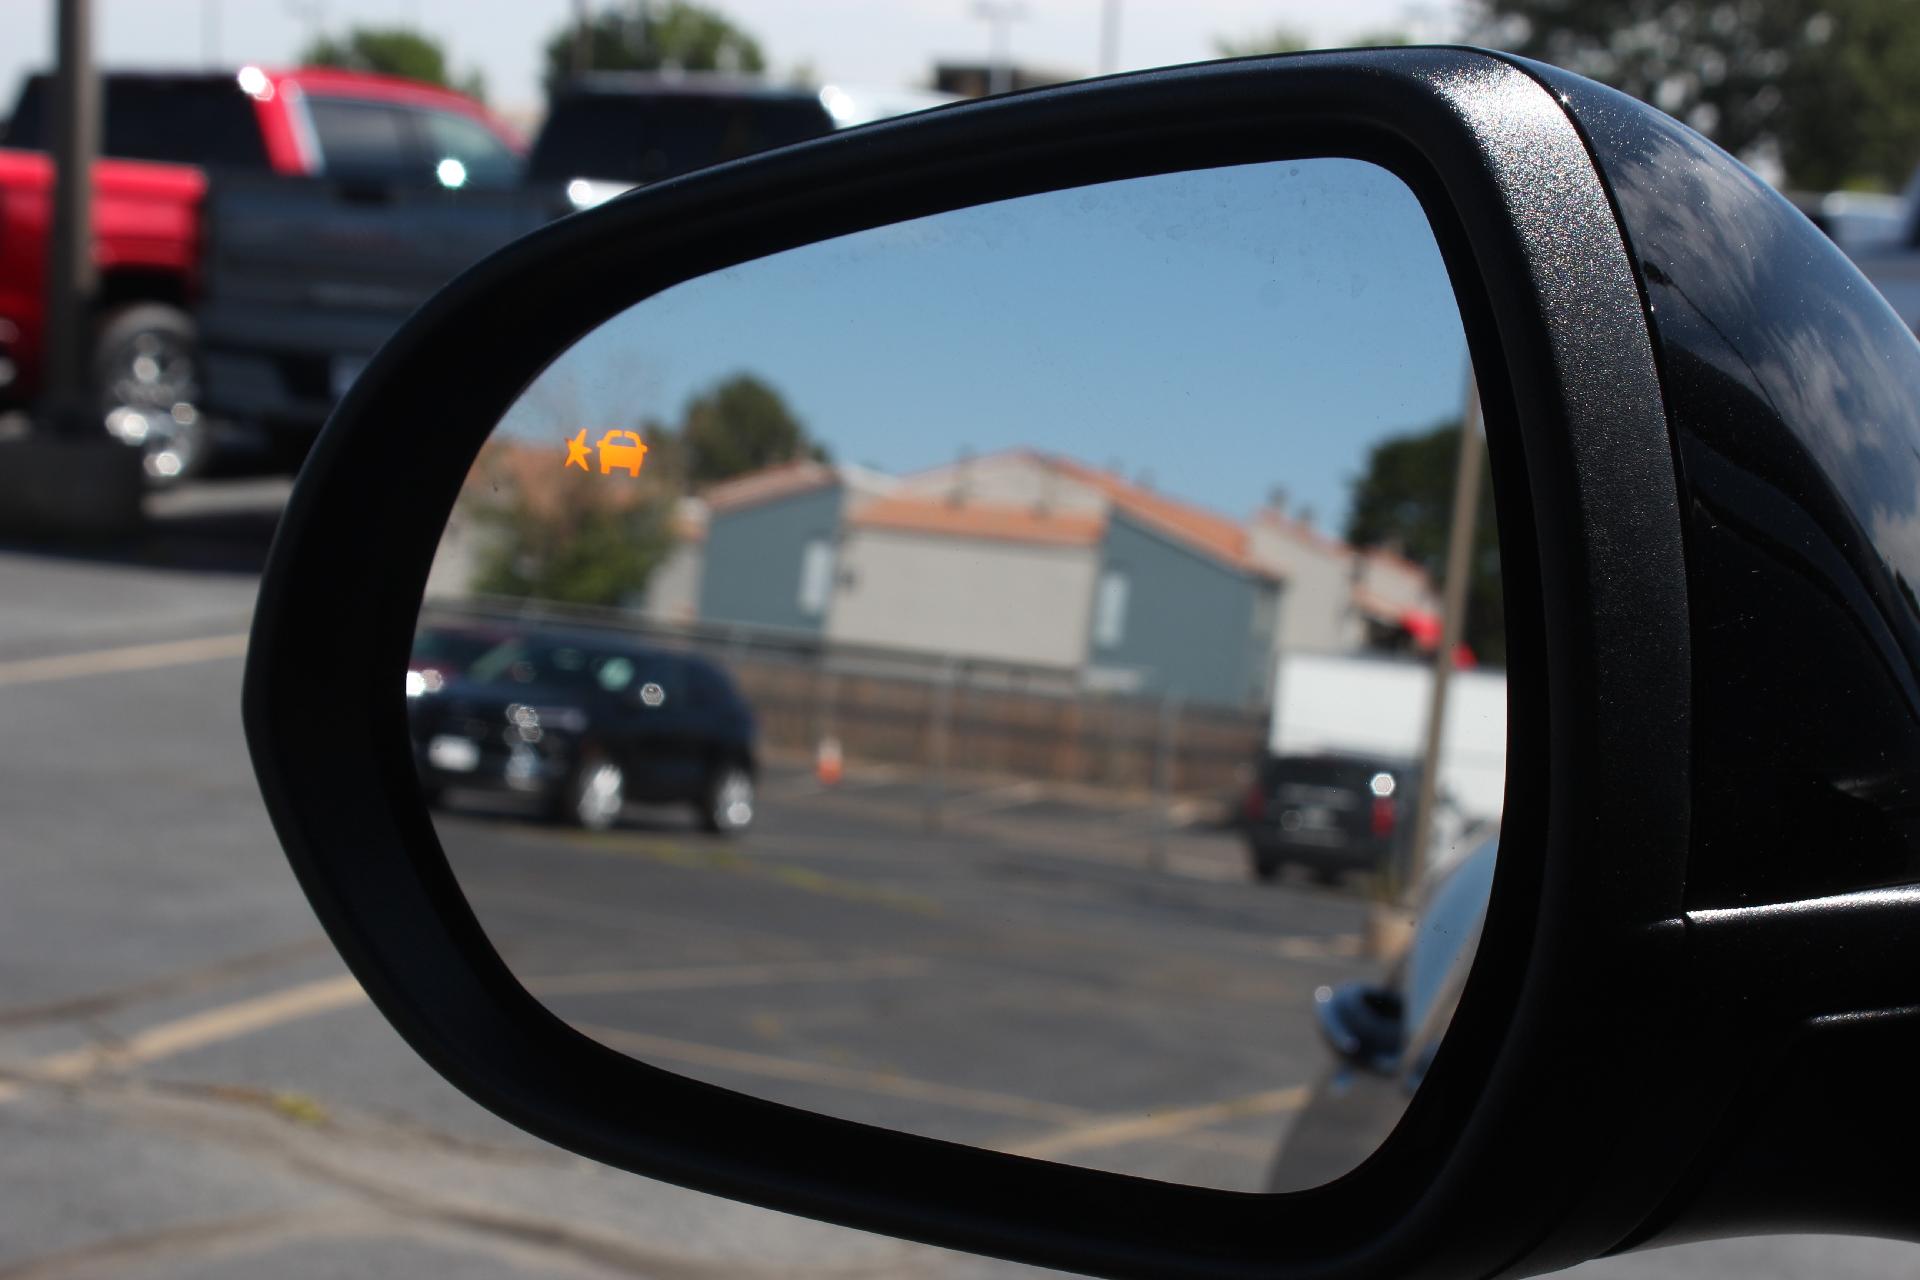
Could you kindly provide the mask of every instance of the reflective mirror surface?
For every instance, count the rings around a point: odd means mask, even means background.
[[[1364,1160],[1397,1120],[1443,1034],[1477,941],[1503,801],[1506,713],[1499,569],[1490,494],[1479,485],[1461,642],[1443,664],[1442,578],[1455,493],[1482,471],[1460,315],[1424,213],[1398,178],[1364,163],[1328,158],[1142,178],[983,206],[850,235],[696,279],[633,306],[557,358],[506,413],[475,463],[434,565],[405,688],[421,780],[449,859],[488,934],[528,989],[588,1035],[647,1062],[762,1097],[895,1129],[1176,1182],[1243,1190],[1314,1185]],[[1447,670],[1440,755],[1428,758],[1436,669]]]

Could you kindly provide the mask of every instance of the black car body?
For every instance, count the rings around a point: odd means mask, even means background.
[[[583,75],[553,93],[547,118],[531,149],[526,175],[531,183],[563,185],[576,205],[587,205],[632,186],[658,181],[687,171],[832,132],[836,124],[817,90],[770,85],[752,78],[726,75],[618,72]]]
[[[1401,758],[1357,754],[1325,753],[1277,755],[1263,753],[1255,780],[1247,794],[1240,814],[1255,877],[1271,881],[1288,865],[1300,865],[1320,880],[1333,881],[1350,872],[1382,873],[1403,865],[1411,830],[1412,797],[1418,792],[1419,765]]]
[[[1285,1139],[1268,1178],[1268,1191],[1286,1191],[1318,1186],[1351,1171],[1383,1144],[1421,1083],[1452,1018],[1477,948],[1489,898],[1499,841],[1497,836],[1484,841],[1436,880],[1426,898],[1409,948],[1383,983],[1355,982],[1316,990],[1314,1011],[1321,1034],[1335,1054],[1335,1063],[1322,1078]]]
[[[617,637],[542,631],[520,635],[498,643],[433,692],[423,691],[408,698],[414,750],[422,784],[430,798],[455,788],[514,792],[537,800],[549,816],[598,829],[613,825],[626,802],[693,804],[710,830],[739,829],[752,821],[755,717],[722,670],[694,655],[637,647]]]

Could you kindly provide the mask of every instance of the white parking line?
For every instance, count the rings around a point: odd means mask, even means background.
[[[246,652],[247,634],[239,633],[177,641],[136,645],[64,655],[0,662],[0,686],[34,684],[83,677],[153,669],[241,656]]]

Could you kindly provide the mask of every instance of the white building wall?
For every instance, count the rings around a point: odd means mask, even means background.
[[[1098,558],[1097,546],[1050,546],[856,526],[846,530],[839,558],[839,579],[825,629],[830,640],[1027,664],[1075,668],[1084,661]]]

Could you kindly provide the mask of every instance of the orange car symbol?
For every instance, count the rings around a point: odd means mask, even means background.
[[[643,465],[648,448],[636,431],[615,429],[607,432],[598,442],[599,466],[600,473],[604,475],[617,467],[626,469],[630,476],[637,477]]]

